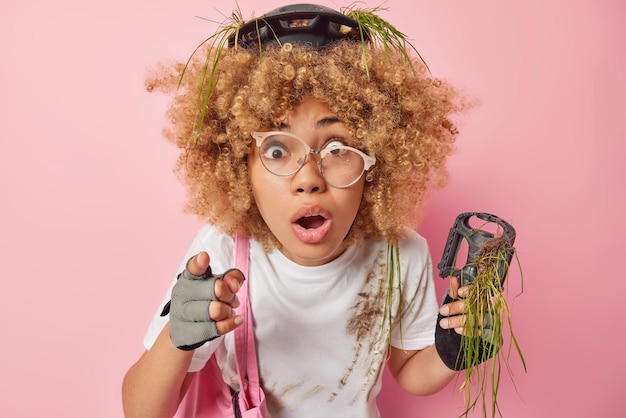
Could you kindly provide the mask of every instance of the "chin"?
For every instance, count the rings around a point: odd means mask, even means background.
[[[327,244],[306,244],[298,241],[295,251],[289,251],[284,248],[288,248],[283,245],[281,252],[289,259],[301,265],[310,266],[316,266],[325,264],[333,260],[339,256],[345,251],[345,247],[342,242],[337,245],[330,246]]]

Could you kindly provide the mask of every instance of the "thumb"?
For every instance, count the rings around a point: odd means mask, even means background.
[[[448,293],[451,297],[451,298],[456,299],[460,296],[459,295],[458,291],[460,287],[460,281],[458,277],[454,276],[450,276],[450,279]]]
[[[190,259],[187,264],[187,269],[192,275],[197,276],[202,276],[209,268],[210,258],[207,252],[200,252]]]

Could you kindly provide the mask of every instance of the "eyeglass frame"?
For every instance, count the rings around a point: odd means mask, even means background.
[[[325,182],[331,186],[337,188],[347,188],[353,185],[359,181],[365,172],[369,170],[376,163],[376,158],[368,155],[358,149],[345,145],[336,146],[317,150],[312,148],[301,138],[293,133],[281,131],[271,131],[263,132],[255,131],[250,134],[256,141],[257,148],[260,148],[265,139],[274,135],[282,135],[291,137],[297,140],[304,146],[305,152],[304,159],[299,167],[290,173],[286,174],[276,174],[267,167],[259,154],[259,157],[264,168],[272,174],[281,177],[289,177],[296,173],[306,164],[308,156],[312,154],[320,156],[320,160],[317,164],[321,175]],[[363,159],[364,164],[362,172],[353,181],[346,185],[342,186],[336,186],[330,183],[324,176],[322,165],[323,160],[327,154],[337,149],[353,151]]]

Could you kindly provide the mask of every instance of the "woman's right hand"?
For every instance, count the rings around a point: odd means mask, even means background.
[[[189,260],[185,269],[180,275],[172,291],[172,299],[165,307],[160,316],[170,315],[170,336],[173,344],[181,350],[193,350],[210,341],[235,329],[243,322],[243,318],[235,313],[235,308],[239,307],[240,303],[237,293],[245,279],[243,273],[237,269],[232,269],[220,275],[213,275],[210,266],[210,256],[205,252],[200,252]]]

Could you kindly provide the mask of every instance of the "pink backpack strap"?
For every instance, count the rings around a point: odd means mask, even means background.
[[[243,284],[238,294],[239,299],[241,304],[239,309],[244,318],[243,324],[235,330],[235,339],[237,363],[237,368],[241,390],[239,396],[245,396],[244,401],[249,407],[259,405],[262,399],[259,399],[260,385],[259,371],[255,345],[254,331],[251,308],[248,293],[248,285],[249,279],[248,275],[249,257],[249,239],[236,234],[235,239],[235,266],[242,271],[246,279]]]
[[[237,234],[234,239],[235,263],[236,267],[243,272],[247,279],[248,274],[249,258],[249,242],[248,238]]]

